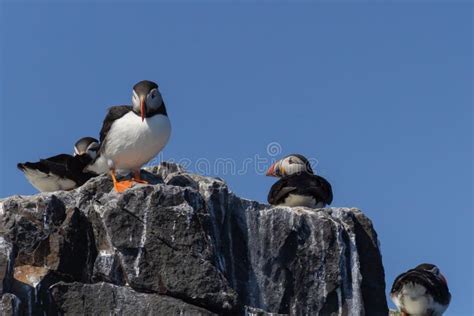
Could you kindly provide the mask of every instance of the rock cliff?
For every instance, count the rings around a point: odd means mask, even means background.
[[[1,292],[0,309],[4,315],[68,314],[155,315],[266,315],[270,313],[298,315],[387,315],[384,274],[376,233],[370,221],[361,211],[351,208],[332,208],[318,209],[274,207],[236,197],[222,180],[187,173],[178,166],[165,163],[148,169],[147,177],[155,185],[139,185],[121,194],[114,193],[108,176],[98,176],[74,191],[37,194],[33,196],[13,196],[0,201],[0,262]]]

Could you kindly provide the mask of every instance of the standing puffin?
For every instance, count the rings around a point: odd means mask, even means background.
[[[392,300],[402,314],[400,315],[433,316],[438,316],[443,314],[448,307],[451,299],[451,295],[448,288],[446,279],[440,271],[438,267],[432,264],[425,263],[419,265],[415,268],[403,273],[396,278],[393,284],[390,294]]]
[[[304,206],[312,208],[321,208],[332,203],[333,195],[331,186],[327,180],[314,174],[309,162],[304,156],[297,154],[292,154],[274,163],[268,170],[266,176],[273,176],[282,178],[272,186],[268,195],[268,201],[271,205],[294,206]]]
[[[74,155],[62,154],[51,157],[46,159],[42,159],[38,162],[32,162],[18,163],[17,166],[24,174],[30,183],[41,192],[49,192],[61,190],[70,190],[78,187],[97,174],[82,171],[88,164],[92,162],[96,155],[99,148],[99,143],[95,138],[89,137],[84,137],[76,142],[74,148]]]
[[[156,83],[145,80],[139,82],[133,87],[132,106],[114,106],[109,109],[100,132],[100,147],[99,154],[96,159],[86,170],[100,174],[110,172],[116,192],[122,192],[132,186],[133,182],[146,183],[140,176],[140,168],[158,154],[168,142],[171,132],[171,126],[163,100]],[[132,180],[117,181],[115,174],[117,170],[133,171],[133,176]]]

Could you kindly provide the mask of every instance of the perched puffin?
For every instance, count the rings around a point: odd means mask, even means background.
[[[171,126],[163,99],[156,83],[145,80],[139,82],[133,87],[132,106],[114,106],[109,109],[100,132],[100,148],[98,156],[92,164],[87,167],[85,171],[90,171],[100,174],[110,172],[116,192],[121,192],[132,186],[133,182],[146,183],[140,176],[140,168],[158,154],[168,142],[171,132]],[[128,180],[116,181],[116,170],[133,171],[133,181]]]
[[[268,202],[273,205],[294,206],[304,206],[312,208],[321,208],[332,203],[333,196],[331,186],[327,180],[314,174],[309,162],[304,156],[297,154],[292,154],[274,163],[268,170],[266,176],[273,176],[282,178],[272,186],[268,195]]]
[[[419,265],[415,268],[403,273],[396,278],[393,284],[390,294],[392,300],[402,314],[400,315],[435,316],[442,315],[448,307],[451,298],[446,279],[440,271],[438,267],[432,264],[425,263]]]
[[[23,172],[30,183],[41,192],[49,192],[61,190],[70,190],[78,187],[97,174],[82,171],[96,156],[99,146],[98,140],[91,137],[84,137],[76,142],[74,148],[74,155],[64,154],[57,155],[46,159],[42,159],[38,162],[33,162],[18,163],[17,167]]]

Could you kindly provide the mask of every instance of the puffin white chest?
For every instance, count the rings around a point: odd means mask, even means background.
[[[411,315],[425,315],[433,304],[433,300],[431,296],[427,295],[426,290],[422,285],[414,283],[409,283],[404,285],[399,296],[398,300],[404,310]]]
[[[69,190],[74,189],[77,185],[72,179],[62,178],[57,175],[50,173],[45,173],[35,169],[25,168],[24,173],[27,178],[32,185],[41,192],[50,192],[62,190]]]
[[[281,205],[285,206],[289,206],[293,207],[298,206],[304,206],[312,208],[316,207],[317,203],[316,204],[317,201],[311,196],[295,194],[290,193],[285,199],[283,203]]]
[[[132,112],[131,111],[113,123],[106,137],[106,143],[103,155],[107,160],[107,164],[117,169],[134,170],[138,169],[153,158],[161,151],[168,141],[171,133],[171,125],[167,116],[158,114],[151,117],[147,118],[142,122],[141,117]]]

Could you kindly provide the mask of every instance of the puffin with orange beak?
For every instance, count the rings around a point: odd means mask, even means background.
[[[441,315],[445,312],[449,305],[451,298],[446,279],[437,266],[428,263],[424,263],[398,276],[394,282],[390,294],[392,300],[403,316],[413,315],[420,316],[437,316]]]
[[[297,154],[292,154],[274,163],[268,170],[266,174],[268,176],[280,177],[280,179],[272,186],[268,195],[268,201],[270,205],[293,206],[303,206],[313,208],[322,208],[331,203],[333,198],[332,188],[328,181],[322,177],[314,174],[309,162],[304,156]]]
[[[151,81],[143,80],[134,85],[132,93],[132,106],[114,106],[109,109],[100,132],[100,149],[96,160],[85,170],[97,173],[103,173],[110,172],[116,192],[122,192],[132,186],[134,182],[146,183],[140,176],[141,167],[152,159],[164,148],[168,141],[171,133],[171,126],[163,99],[157,84]],[[116,170],[123,171],[131,171],[133,175],[132,180],[117,181]]]

